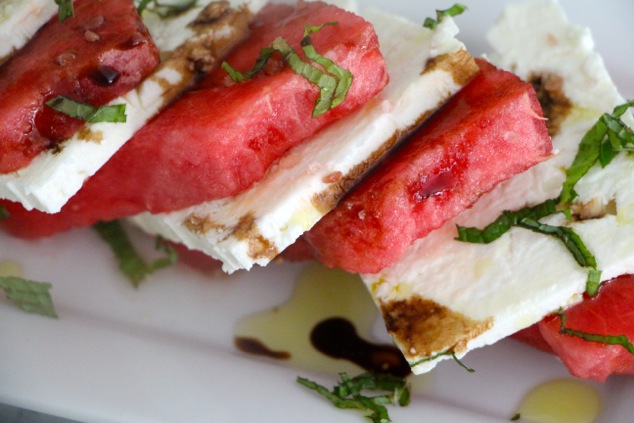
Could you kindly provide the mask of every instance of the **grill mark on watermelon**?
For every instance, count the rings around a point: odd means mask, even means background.
[[[489,191],[499,183],[550,157],[552,146],[541,113],[540,107],[532,87],[509,72],[496,69],[491,65],[479,60],[482,71],[474,80],[456,95],[383,165],[353,191],[333,210],[304,235],[315,251],[316,258],[326,265],[357,273],[376,273],[398,260],[411,243],[439,227],[475,202],[479,196]],[[429,178],[444,173],[448,173],[437,187],[427,185]]]
[[[99,107],[135,87],[158,63],[158,53],[146,29],[140,20],[132,3],[124,0],[80,0],[75,3],[75,16],[61,24],[54,16],[25,47],[9,59],[0,69],[0,94],[12,101],[0,103],[0,114],[5,119],[0,134],[0,173],[8,173],[28,165],[35,156],[46,149],[59,148],[59,144],[82,127],[83,122],[69,117],[45,106],[45,102],[59,95],[64,95]]]
[[[544,114],[547,119],[546,123],[550,136],[553,137],[558,134],[562,123],[569,114],[572,108],[572,104],[569,99],[565,96],[563,89],[563,78],[557,75],[549,73],[542,73],[538,74],[533,74],[528,77],[528,81],[532,84],[535,90]]]

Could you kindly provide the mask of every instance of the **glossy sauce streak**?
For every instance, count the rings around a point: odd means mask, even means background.
[[[521,404],[518,413],[520,422],[547,423],[590,423],[595,422],[602,408],[601,398],[597,390],[588,384],[578,380],[565,379],[546,382],[536,387],[526,395]]]
[[[259,340],[254,338],[242,337],[235,337],[235,346],[241,351],[249,354],[256,355],[266,356],[275,359],[286,360],[291,358],[291,354],[287,352],[283,351],[274,351],[269,348]]]
[[[255,347],[251,346],[246,349],[240,348],[242,352],[261,354],[263,350],[286,353],[290,357],[283,362],[297,368],[337,375],[340,371],[358,375],[363,369],[353,361],[336,358],[331,354],[325,354],[316,349],[311,340],[311,333],[322,323],[336,316],[350,323],[355,337],[374,341],[372,336],[374,324],[378,318],[378,312],[366,288],[360,278],[341,271],[328,269],[315,263],[310,263],[299,273],[293,292],[285,302],[266,310],[250,315],[238,322],[234,330],[234,341],[237,345],[240,340],[249,339],[260,345]],[[263,354],[272,357],[267,352]]]
[[[310,339],[312,344],[317,350],[330,357],[349,360],[367,371],[389,373],[395,376],[406,377],[411,373],[410,367],[398,349],[391,345],[370,343],[359,337],[353,324],[348,319],[334,317],[325,320],[316,325],[311,333]]]

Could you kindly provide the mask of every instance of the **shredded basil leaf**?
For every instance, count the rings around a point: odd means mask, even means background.
[[[64,22],[67,19],[74,16],[73,0],[55,0],[55,2],[58,6],[58,18],[60,22]]]
[[[57,316],[50,293],[51,284],[32,281],[17,277],[8,276],[0,277],[0,287],[5,293],[8,299],[20,308],[28,312],[56,318]]]
[[[452,17],[457,16],[463,13],[467,8],[466,6],[462,4],[457,3],[447,9],[443,10],[436,10],[436,19],[430,18],[426,18],[423,24],[424,27],[432,30],[436,29],[438,24],[446,17]]]
[[[58,96],[46,103],[47,106],[70,117],[82,120],[91,123],[100,122],[121,123],[126,122],[127,118],[125,112],[126,108],[126,104],[106,105],[98,107],[76,101],[64,96]]]
[[[109,245],[118,260],[120,269],[136,288],[138,287],[145,278],[156,271],[169,266],[177,262],[178,258],[176,251],[164,242],[162,238],[157,238],[156,248],[166,253],[166,257],[158,259],[148,264],[140,255],[135,248],[124,229],[118,221],[113,221],[109,222],[100,222],[94,225],[94,228],[99,234]]]
[[[458,365],[470,373],[475,373],[475,369],[470,368],[463,363],[456,355],[454,351],[451,350],[447,351],[441,352],[429,357],[425,358],[417,361],[410,365],[410,367],[414,367],[425,362],[433,361],[437,359],[442,356],[446,356],[450,355]]]
[[[409,387],[404,379],[389,374],[371,373],[365,373],[350,379],[347,373],[340,373],[341,381],[331,390],[309,379],[298,377],[296,382],[318,393],[329,400],[335,407],[343,409],[356,409],[370,413],[366,416],[374,423],[384,423],[391,422],[386,406],[397,404],[401,406],[407,406],[410,402],[410,392]],[[364,395],[364,391],[379,391],[384,395],[370,396]]]
[[[596,295],[600,286],[601,271],[597,269],[596,259],[587,247],[579,235],[571,228],[556,226],[540,223],[538,219],[557,213],[557,207],[560,198],[554,198],[540,204],[515,211],[505,211],[493,222],[482,229],[467,227],[457,226],[458,236],[454,239],[465,242],[487,244],[496,240],[514,226],[531,230],[538,233],[554,237],[560,240],[572,255],[575,260],[581,267],[589,268],[586,283],[586,292],[592,296]]]
[[[337,81],[334,94],[329,108],[333,108],[339,105],[344,101],[353,81],[353,76],[351,72],[335,63],[331,60],[319,54],[314,48],[310,35],[317,32],[325,26],[339,25],[337,22],[328,22],[318,26],[312,26],[306,25],[304,33],[304,37],[301,42],[303,52],[308,59],[322,66],[325,71],[334,76]],[[313,116],[316,114],[313,111]]]
[[[156,14],[162,18],[175,16],[184,12],[195,6],[198,0],[184,0],[180,3],[168,4],[164,4],[157,0],[135,0],[137,12],[140,16],[145,10]]]
[[[562,204],[567,205],[578,195],[573,189],[576,184],[597,162],[603,167],[607,166],[614,157],[621,151],[634,152],[634,131],[625,124],[620,118],[630,107],[634,107],[634,100],[618,106],[613,110],[612,114],[606,113],[602,115],[589,131],[585,134],[580,143],[578,151],[573,162],[566,172],[566,179],[563,185],[560,197]]]
[[[564,313],[558,313],[561,322],[560,327],[560,333],[570,336],[578,337],[587,341],[610,345],[619,345],[626,349],[630,354],[634,354],[634,346],[625,335],[620,335],[616,336],[612,335],[606,335],[592,334],[568,328],[565,327],[566,317]]]
[[[318,53],[312,44],[311,34],[319,31],[325,26],[337,25],[337,22],[329,22],[319,26],[306,25],[304,33],[304,37],[301,43],[303,52],[307,59],[319,65],[323,70],[302,59],[286,40],[280,37],[274,40],[271,46],[262,49],[253,68],[244,74],[234,68],[228,62],[223,62],[221,66],[228,74],[233,81],[239,83],[251,78],[263,69],[273,54],[278,53],[295,73],[302,76],[320,89],[320,95],[317,99],[312,112],[312,117],[317,117],[325,113],[343,102],[352,83],[353,77],[351,73]]]
[[[11,215],[10,214],[8,211],[5,206],[0,206],[0,220],[2,220],[7,218]]]
[[[596,268],[596,259],[587,248],[579,236],[570,228],[543,224],[531,218],[524,218],[519,221],[517,226],[534,231],[541,234],[548,235],[560,240],[566,247],[572,255],[576,262],[582,267],[587,267]]]
[[[560,199],[550,199],[534,206],[521,209],[517,211],[505,211],[493,222],[482,229],[470,227],[457,226],[458,234],[455,240],[472,243],[488,244],[498,239],[509,230],[512,226],[518,226],[523,219],[531,219],[535,221],[547,216],[557,213],[556,207]]]

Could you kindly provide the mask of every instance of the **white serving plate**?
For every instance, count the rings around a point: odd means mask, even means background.
[[[92,230],[84,229],[37,241],[16,240],[0,233],[0,260],[20,262],[26,278],[53,282],[53,296],[60,317],[56,320],[23,313],[0,297],[0,402],[85,422],[253,422],[257,421],[296,422],[361,422],[366,420],[357,413],[339,410],[295,383],[298,373],[332,386],[337,375],[294,368],[279,361],[251,356],[237,351],[233,344],[234,326],[242,317],[283,303],[290,295],[303,264],[278,264],[228,276],[204,276],[181,264],[156,274],[136,290],[120,275],[108,249]],[[512,341],[506,341],[467,355],[466,363],[477,370],[473,375],[447,360],[427,378],[427,388],[417,392],[410,407],[389,409],[393,421],[401,423],[428,421],[461,422],[509,422],[525,394],[539,383],[568,375],[558,360]],[[625,98],[634,98],[634,57],[630,43],[634,38],[634,1],[561,0],[571,21],[591,27],[599,50]],[[487,51],[484,33],[499,14],[504,1],[464,1],[471,9],[456,20],[461,28],[461,38],[475,55]],[[634,377],[612,377],[604,384],[589,383],[601,393],[605,405],[598,421],[607,423],[627,421],[634,412]],[[437,2],[371,0],[366,2],[421,22],[436,9],[451,6],[452,1]],[[388,340],[377,324],[376,338]],[[148,239],[139,235],[136,240],[147,243]]]

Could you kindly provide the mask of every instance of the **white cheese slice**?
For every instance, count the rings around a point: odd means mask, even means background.
[[[0,0],[0,41],[0,64],[4,62],[12,53],[23,47],[44,24],[57,13],[58,7],[53,0]]]
[[[153,215],[147,213],[134,217],[132,221],[149,233],[161,234],[165,237],[202,251],[223,262],[225,272],[251,268],[254,264],[265,265],[318,221],[343,194],[342,184],[354,182],[373,160],[401,135],[417,124],[421,118],[436,109],[465,83],[441,66],[430,66],[423,72],[431,59],[444,60],[464,59],[474,66],[472,59],[455,36],[459,30],[451,19],[445,19],[435,32],[406,20],[371,11],[367,16],[374,25],[379,38],[391,81],[380,94],[361,109],[328,127],[311,140],[293,149],[280,161],[271,168],[265,178],[248,190],[235,197],[206,203],[172,213]]]
[[[517,210],[558,196],[565,177],[565,169],[573,160],[580,140],[603,112],[611,112],[614,106],[623,102],[605,69],[602,60],[593,50],[593,43],[589,31],[569,23],[557,5],[551,1],[530,1],[507,6],[502,16],[488,36],[495,51],[490,57],[493,61],[525,78],[541,74],[554,74],[563,78],[563,92],[572,104],[572,110],[562,123],[559,133],[553,137],[553,145],[557,152],[553,158],[502,184],[486,195],[472,208],[413,245],[399,263],[377,274],[362,276],[384,316],[389,330],[417,374],[430,370],[442,359],[451,358],[452,351],[460,358],[469,351],[495,342],[537,322],[547,315],[581,300],[588,272],[579,267],[562,243],[550,237],[516,228],[489,245],[472,244],[455,241],[456,225],[483,227],[497,218],[503,210]],[[599,215],[593,219],[569,223],[561,215],[551,217],[543,222],[573,227],[596,257],[603,280],[634,271],[634,190],[628,182],[634,170],[634,158],[622,154],[605,169],[595,168],[577,184],[578,201],[587,202],[594,198],[601,209],[615,199],[616,214]],[[631,115],[623,119],[632,124]]]
[[[182,71],[183,58],[174,59],[175,54],[166,60],[135,89],[114,100],[109,104],[125,104],[127,119],[126,123],[89,123],[71,138],[62,142],[60,151],[47,151],[40,154],[27,166],[14,172],[0,175],[0,197],[19,202],[27,209],[33,208],[52,213],[57,212],[81,187],[85,179],[93,174],[140,128],[159,111],[169,100],[174,90],[180,89],[187,85],[188,74]],[[155,14],[145,12],[149,19],[150,32],[172,37],[168,40],[161,35],[158,39],[158,45],[162,53],[169,53],[177,46],[184,43],[196,41],[196,35],[187,25],[209,1],[206,1],[187,13],[184,20],[180,15],[177,19],[156,19]],[[267,0],[231,0],[231,7],[253,15],[265,4]],[[219,40],[233,40],[235,28],[220,21],[209,36]]]

